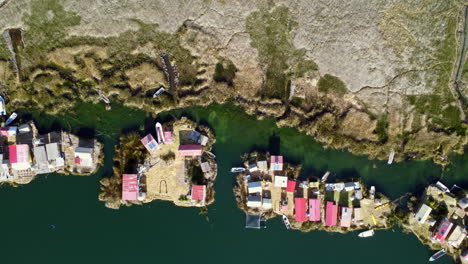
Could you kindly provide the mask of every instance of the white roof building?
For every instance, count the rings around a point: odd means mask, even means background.
[[[262,208],[265,209],[271,209],[272,207],[272,201],[273,200],[269,199],[264,198],[262,204]]]
[[[348,182],[344,184],[344,189],[349,192],[354,190],[355,189],[355,185],[354,182]]]
[[[425,204],[423,204],[419,209],[415,215],[415,218],[419,223],[424,224],[430,215],[432,208],[428,206]]]
[[[46,144],[46,149],[48,161],[52,161],[56,160],[56,159],[61,157],[58,143],[49,143],[51,144]]]
[[[266,160],[264,161],[257,161],[257,165],[259,170],[263,171],[267,171],[268,169],[268,164]]]
[[[248,207],[252,207],[257,208],[262,206],[261,196],[253,196],[249,195],[247,198],[247,205]]]
[[[93,159],[92,155],[93,153],[93,149],[91,148],[77,147],[75,150],[75,163],[79,164],[80,166],[87,167],[92,167],[93,163]]]
[[[287,176],[283,176],[275,175],[274,178],[274,186],[277,187],[286,188],[287,186],[287,182],[288,180]]]
[[[251,193],[261,193],[262,191],[262,183],[259,181],[255,182],[252,182],[248,183],[248,191],[249,195]]]

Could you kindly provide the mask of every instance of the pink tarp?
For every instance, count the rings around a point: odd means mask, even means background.
[[[321,221],[320,211],[320,200],[318,199],[309,199],[309,220],[317,222],[317,221]]]
[[[138,184],[137,175],[135,174],[123,174],[122,179],[122,200],[127,200],[131,201],[139,199],[138,198]]]
[[[200,201],[204,201],[205,199],[205,190],[206,186],[204,185],[193,185],[192,188],[192,200]]]
[[[306,199],[304,198],[295,198],[295,220],[298,222],[304,222],[307,220],[306,215]]]
[[[271,156],[271,164],[270,169],[273,171],[282,171],[283,169],[283,156]]]
[[[337,214],[338,206],[334,204],[335,203],[329,201],[326,205],[326,220],[325,225],[328,226],[336,226],[337,224]]]
[[[296,185],[296,181],[288,180],[287,185],[286,191],[289,192],[294,192]]]
[[[17,145],[10,145],[9,148],[9,160],[10,164],[21,163],[25,163],[29,162],[29,146],[26,144],[21,144]]]

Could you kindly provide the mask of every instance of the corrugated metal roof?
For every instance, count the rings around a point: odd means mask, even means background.
[[[51,161],[56,159],[60,157],[60,154],[59,147],[58,143],[49,143],[51,144],[46,144],[46,148],[47,156],[48,160]]]
[[[48,161],[45,147],[43,146],[36,146],[38,147],[34,147],[33,152],[34,150],[34,157],[36,164],[41,165],[48,165]]]

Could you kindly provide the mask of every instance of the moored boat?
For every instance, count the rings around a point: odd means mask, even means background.
[[[162,144],[165,143],[164,135],[163,131],[162,126],[158,121],[155,126],[155,129],[156,131],[158,144]]]
[[[7,126],[14,121],[17,116],[17,115],[14,111],[7,120],[6,119],[5,126]]]
[[[0,96],[0,115],[4,115],[8,114],[6,112],[5,102],[2,96]]]
[[[374,200],[375,196],[375,186],[371,186],[370,191],[370,199],[373,200]]]
[[[387,162],[389,165],[393,163],[393,159],[394,159],[395,152],[392,150],[389,156],[388,162]]]
[[[291,227],[291,225],[289,220],[287,216],[283,215],[282,214],[282,219],[287,229],[290,229]]]
[[[246,169],[242,167],[233,167],[232,169],[231,167],[231,172],[234,173],[242,172],[246,171]]]
[[[365,231],[358,234],[359,237],[364,238],[370,237],[374,236],[375,232],[375,231],[371,229],[366,231]]]
[[[434,254],[430,257],[429,261],[435,261],[442,257],[447,253],[445,249],[443,249],[439,251]]]
[[[328,170],[322,177],[321,180],[321,182],[326,182],[327,178],[329,177],[330,173]]]

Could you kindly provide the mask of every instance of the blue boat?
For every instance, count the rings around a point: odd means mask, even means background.
[[[6,119],[5,126],[7,126],[13,122],[17,116],[17,115],[14,111],[7,120]]]

